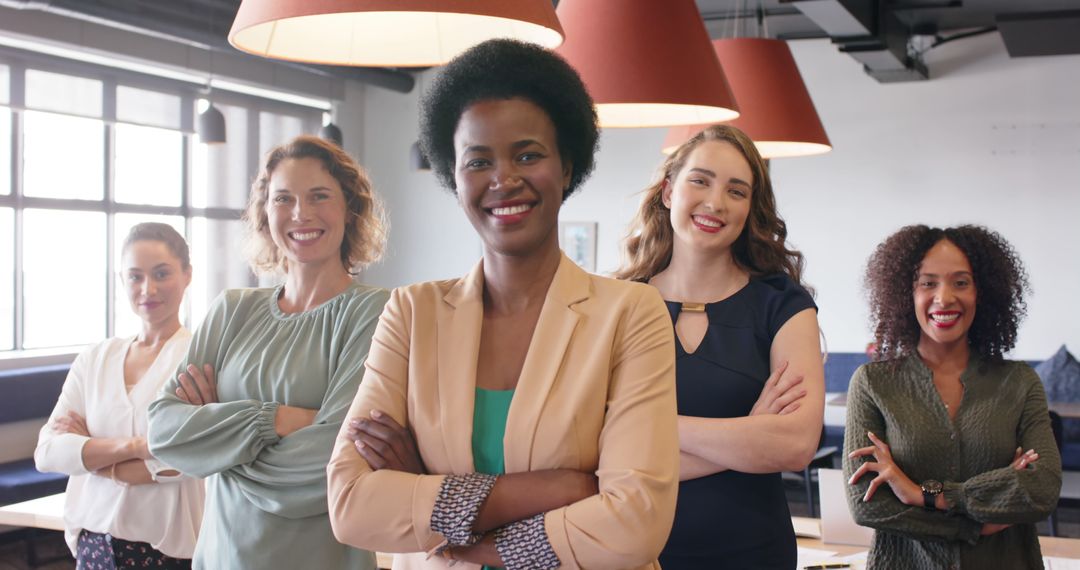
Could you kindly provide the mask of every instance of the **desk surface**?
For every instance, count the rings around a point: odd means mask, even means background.
[[[1038,536],[1043,557],[1052,557],[1080,559],[1080,539],[1042,536]],[[867,546],[853,546],[828,543],[823,543],[819,538],[799,536],[797,540],[799,547],[821,550],[836,551],[840,557],[868,550]],[[801,517],[792,517],[797,530],[810,528],[816,525],[820,537],[820,520]]]
[[[63,510],[65,497],[64,493],[52,495],[32,500],[0,507],[0,524],[6,525],[39,528],[64,531]]]
[[[31,527],[63,531],[64,527],[62,514],[65,495],[61,493],[29,501],[0,507],[0,524],[6,525]],[[1080,559],[1080,539],[1039,536],[1043,556]],[[806,548],[835,551],[842,556],[865,551],[866,547],[823,543],[819,538],[799,537],[798,542],[799,546]],[[816,534],[820,537],[820,520],[801,517],[793,517],[793,521],[799,533]],[[377,553],[379,568],[390,568],[392,561],[392,554]]]

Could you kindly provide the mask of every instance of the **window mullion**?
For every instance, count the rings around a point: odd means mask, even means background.
[[[11,150],[12,148],[11,165],[12,197],[14,198],[13,281],[13,293],[14,297],[13,308],[13,350],[22,350],[24,338],[24,275],[23,202],[23,112],[13,110],[17,104],[20,108],[25,100],[25,68],[21,65],[13,65],[9,66],[9,75],[12,109]]]

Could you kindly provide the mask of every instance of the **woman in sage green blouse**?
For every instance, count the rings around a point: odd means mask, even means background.
[[[883,241],[870,259],[866,275],[878,349],[878,361],[858,368],[851,382],[848,395],[844,470],[849,479],[848,502],[857,523],[876,529],[866,568],[1043,568],[1035,523],[1046,518],[1056,506],[1061,484],[1061,463],[1050,425],[1045,394],[1039,378],[1025,362],[1003,360],[1003,354],[1014,346],[1019,322],[1025,313],[1026,275],[1013,249],[1000,235],[980,226],[965,226],[943,229],[909,225]]]
[[[245,217],[251,234],[252,266],[258,271],[284,273],[284,283],[276,288],[228,290],[218,297],[197,330],[177,378],[167,383],[160,397],[150,407],[149,444],[152,454],[185,473],[208,478],[206,510],[194,557],[195,568],[374,569],[373,554],[339,544],[333,537],[328,516],[325,468],[337,433],[363,373],[372,333],[389,293],[353,282],[352,270],[376,259],[383,248],[385,228],[367,176],[345,152],[331,143],[312,137],[301,137],[270,152],[253,187]]]

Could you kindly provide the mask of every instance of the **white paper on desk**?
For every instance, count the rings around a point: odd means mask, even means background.
[[[1045,570],[1080,570],[1080,559],[1053,557],[1043,557]]]
[[[821,532],[820,521],[817,519],[793,516],[791,519],[796,537],[803,537],[821,539]]]
[[[834,557],[837,553],[834,551],[830,551],[798,547],[797,550],[797,568],[801,569],[806,566],[826,563],[835,561]]]

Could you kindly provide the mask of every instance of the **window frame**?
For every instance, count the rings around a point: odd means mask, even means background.
[[[299,118],[305,133],[315,133],[321,125],[324,110],[240,93],[217,90],[207,97],[204,86],[91,63],[79,62],[0,45],[0,63],[9,69],[9,95],[7,104],[0,104],[0,112],[11,113],[11,154],[1,160],[11,160],[9,194],[0,194],[0,207],[13,209],[13,273],[0,279],[13,279],[13,292],[12,347],[0,347],[0,360],[18,358],[24,353],[55,352],[60,346],[41,349],[24,349],[24,281],[25,249],[23,212],[28,209],[102,212],[106,214],[106,297],[102,306],[106,314],[102,339],[114,336],[117,289],[115,215],[122,213],[181,216],[184,220],[185,238],[191,240],[193,219],[232,221],[240,219],[243,208],[192,207],[193,150],[198,143],[194,132],[196,103],[200,98],[210,98],[213,102],[247,109],[247,131],[241,135],[248,140],[245,165],[249,180],[253,179],[259,167],[259,113],[266,112]],[[102,82],[103,109],[99,119],[104,123],[103,170],[105,192],[101,200],[34,197],[24,195],[23,148],[24,114],[27,110],[81,117],[85,115],[29,108],[25,105],[26,73],[28,69],[92,79]],[[181,133],[181,198],[179,206],[160,206],[123,203],[115,200],[115,133],[117,123],[163,128]],[[121,86],[180,96],[180,129],[174,129],[155,124],[117,119],[117,89]],[[258,280],[251,274],[247,286],[257,286]],[[182,320],[191,323],[192,315],[182,315]]]

